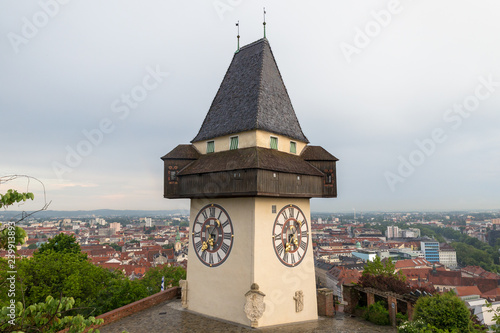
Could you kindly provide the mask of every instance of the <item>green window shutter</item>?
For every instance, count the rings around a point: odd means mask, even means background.
[[[296,152],[296,142],[291,141],[290,144],[290,152],[295,154]]]
[[[215,151],[214,142],[215,141],[208,141],[207,144],[207,154],[209,153],[213,153]]]
[[[238,137],[231,137],[230,140],[230,150],[233,150],[238,149]]]
[[[277,151],[278,147],[278,138],[276,137],[271,137],[270,140],[270,148],[272,149],[276,149]]]

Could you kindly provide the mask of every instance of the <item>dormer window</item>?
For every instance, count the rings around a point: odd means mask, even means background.
[[[270,139],[270,148],[273,149],[277,150],[278,148],[278,138],[276,137],[271,136]]]
[[[233,136],[235,137],[230,137],[230,150],[234,150],[238,149],[238,136]]]
[[[208,141],[207,144],[207,148],[206,152],[207,154],[210,153],[214,153],[215,149],[215,145],[214,141]]]
[[[296,154],[296,142],[292,141],[290,141],[290,153]]]

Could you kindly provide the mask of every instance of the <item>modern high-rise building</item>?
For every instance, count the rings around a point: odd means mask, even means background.
[[[439,253],[439,243],[436,241],[421,241],[421,250],[424,254],[426,260],[432,263],[439,262],[440,258]]]
[[[396,226],[388,226],[387,229],[386,235],[387,239],[390,239],[399,237],[399,228]]]
[[[145,226],[148,227],[152,227],[152,218],[147,217],[144,219],[146,224]]]

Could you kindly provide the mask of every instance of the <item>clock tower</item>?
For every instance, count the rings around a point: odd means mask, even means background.
[[[336,158],[320,146],[312,146],[302,131],[276,63],[268,41],[264,38],[241,48],[236,52],[224,78],[198,133],[190,144],[178,146],[164,156],[164,198],[191,198],[187,282],[183,288],[184,305],[191,311],[253,327],[262,327],[317,319],[316,286],[311,236],[310,197],[336,197]]]

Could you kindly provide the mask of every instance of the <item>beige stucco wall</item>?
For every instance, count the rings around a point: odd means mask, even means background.
[[[256,201],[256,210],[255,219],[256,223],[255,234],[256,241],[255,245],[254,268],[255,266],[254,281],[260,286],[260,290],[266,294],[266,311],[259,322],[259,326],[265,326],[313,320],[317,320],[317,308],[314,265],[311,235],[309,233],[309,242],[307,251],[304,258],[300,264],[294,267],[287,267],[279,261],[274,251],[272,235],[273,225],[279,211],[286,205],[295,204],[302,210],[306,217],[309,229],[311,230],[309,199],[298,199],[264,198],[258,197]],[[300,312],[295,312],[295,291],[303,290],[304,296],[304,309]],[[272,213],[272,205],[276,205],[276,213]]]
[[[207,141],[214,141],[215,148],[215,152],[227,151],[230,147],[230,138],[234,136],[239,136],[239,149],[254,147],[270,148],[270,137],[273,136],[278,138],[278,150],[283,152],[290,153],[290,141],[296,142],[296,147],[297,155],[300,155],[307,143],[295,140],[294,140],[282,135],[277,135],[266,131],[258,130],[252,130],[254,131],[249,131],[231,135],[219,137],[212,139],[193,143],[197,150],[206,155]]]
[[[243,310],[245,303],[245,293],[249,290],[252,283],[252,265],[253,259],[252,250],[254,242],[253,237],[253,224],[249,222],[254,219],[253,210],[255,198],[234,198],[232,199],[216,199],[212,200],[202,199],[192,199],[190,213],[190,227],[192,227],[197,214],[201,208],[210,203],[218,204],[226,210],[232,221],[234,236],[231,252],[224,263],[216,267],[209,267],[200,262],[195,252],[191,234],[189,238],[189,260],[187,273],[188,287],[188,310],[242,324],[251,325]]]
[[[314,267],[311,235],[309,235],[309,245],[303,261],[295,267],[287,267],[280,262],[274,251],[272,238],[273,226],[277,213],[272,213],[272,205],[276,205],[277,212],[285,205],[294,204],[300,207],[306,217],[310,231],[310,208],[308,199],[254,198],[238,198],[234,199],[216,199],[212,200],[202,199],[191,200],[191,227],[199,210],[210,202],[223,206],[231,218],[234,230],[233,246],[228,258],[221,266],[211,268],[204,265],[197,259],[191,240],[189,246],[190,259],[188,266],[188,310],[250,326],[250,322],[244,313],[245,295],[252,283],[257,283],[265,295],[266,310],[259,322],[259,327],[312,320],[317,320],[317,310]],[[300,290],[304,292],[304,310],[298,313],[295,310],[295,292]]]

